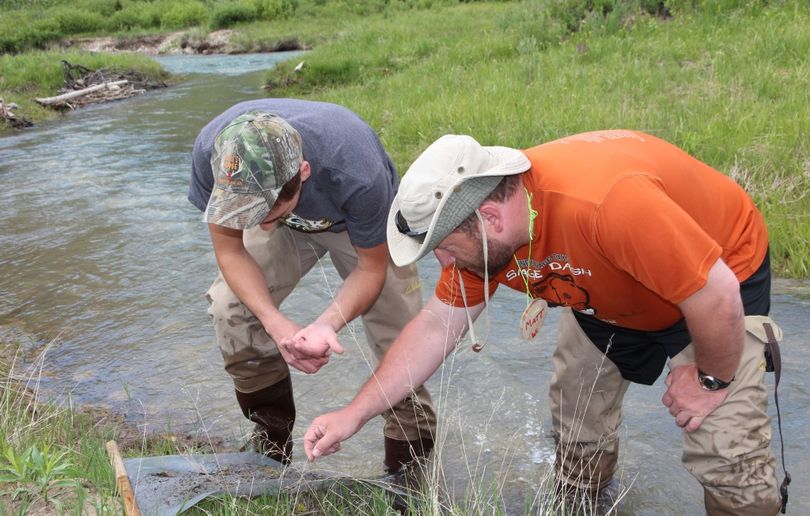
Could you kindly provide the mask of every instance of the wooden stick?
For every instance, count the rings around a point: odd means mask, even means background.
[[[106,448],[108,455],[115,470],[116,482],[121,493],[124,504],[126,516],[142,516],[137,503],[129,478],[123,463],[117,443],[113,440],[106,442]]]
[[[67,100],[85,95],[97,91],[104,89],[112,89],[127,84],[129,80],[119,80],[95,85],[79,90],[77,90],[53,97],[43,98],[36,98],[35,101],[41,105],[46,106],[63,103]]]

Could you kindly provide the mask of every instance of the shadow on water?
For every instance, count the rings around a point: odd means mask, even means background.
[[[146,430],[171,429],[215,434],[236,445],[249,430],[233,398],[232,385],[222,369],[203,295],[217,271],[201,214],[185,199],[193,140],[201,127],[212,117],[237,101],[261,97],[262,72],[278,59],[295,58],[296,53],[276,55],[163,58],[165,67],[188,76],[180,86],[120,102],[85,108],[54,122],[0,140],[0,214],[0,338],[16,338],[35,351],[47,347],[41,388],[79,403],[112,407]],[[461,492],[473,478],[473,486],[489,490],[492,481],[508,498],[511,512],[519,512],[554,460],[546,398],[558,315],[553,309],[540,336],[530,344],[519,339],[517,325],[524,297],[502,288],[492,300],[489,328],[479,320],[480,331],[490,342],[481,354],[471,353],[467,339],[428,384],[440,408],[445,431],[441,460],[449,488]],[[661,380],[651,387],[634,386],[628,391],[623,429],[622,472],[624,483],[634,482],[621,511],[627,514],[701,514],[701,489],[680,465],[680,432],[659,402],[664,389]],[[783,382],[780,391],[787,458],[793,479],[790,513],[810,513],[810,447],[807,430],[810,383],[802,365],[810,362],[810,283],[776,281],[773,314],[785,330]],[[302,458],[302,435],[309,421],[321,412],[347,403],[372,369],[361,326],[353,324],[340,335],[348,351],[314,376],[293,373],[299,417],[295,431],[298,460]],[[315,463],[317,467],[367,477],[382,473],[382,427],[378,417],[336,455]],[[340,283],[329,262],[313,270],[283,308],[301,322],[311,321]],[[425,295],[430,292],[439,268],[430,256],[420,263]]]

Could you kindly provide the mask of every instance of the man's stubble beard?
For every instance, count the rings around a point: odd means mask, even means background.
[[[514,255],[514,251],[508,244],[492,239],[488,239],[487,244],[488,253],[486,267],[489,277],[495,276],[509,264],[513,259]],[[457,259],[455,263],[457,267],[468,270],[480,277],[484,279],[484,267],[483,242],[479,239],[476,260],[471,262],[461,261]]]

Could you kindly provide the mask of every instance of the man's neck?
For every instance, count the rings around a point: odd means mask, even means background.
[[[508,234],[516,249],[529,244],[533,230],[530,226],[530,213],[529,200],[526,192],[522,184],[504,204],[504,210],[506,217],[506,223],[509,224]]]

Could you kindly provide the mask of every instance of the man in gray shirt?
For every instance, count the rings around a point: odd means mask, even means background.
[[[386,217],[398,185],[398,175],[374,130],[348,109],[332,104],[289,99],[262,99],[236,104],[204,126],[194,143],[189,201],[204,212],[220,272],[207,294],[218,343],[227,369],[234,382],[237,400],[245,416],[256,424],[253,441],[261,452],[285,464],[290,462],[295,411],[289,366],[312,375],[328,362],[331,352],[342,353],[344,349],[337,339],[337,332],[355,318],[361,315],[371,349],[378,361],[408,321],[420,311],[422,301],[416,266],[397,267],[390,261],[386,239]],[[428,392],[420,385],[403,401],[389,408],[384,414],[385,466],[391,474],[432,450],[437,421]],[[300,280],[327,252],[344,282],[316,320],[309,323],[296,321],[279,309]]]

